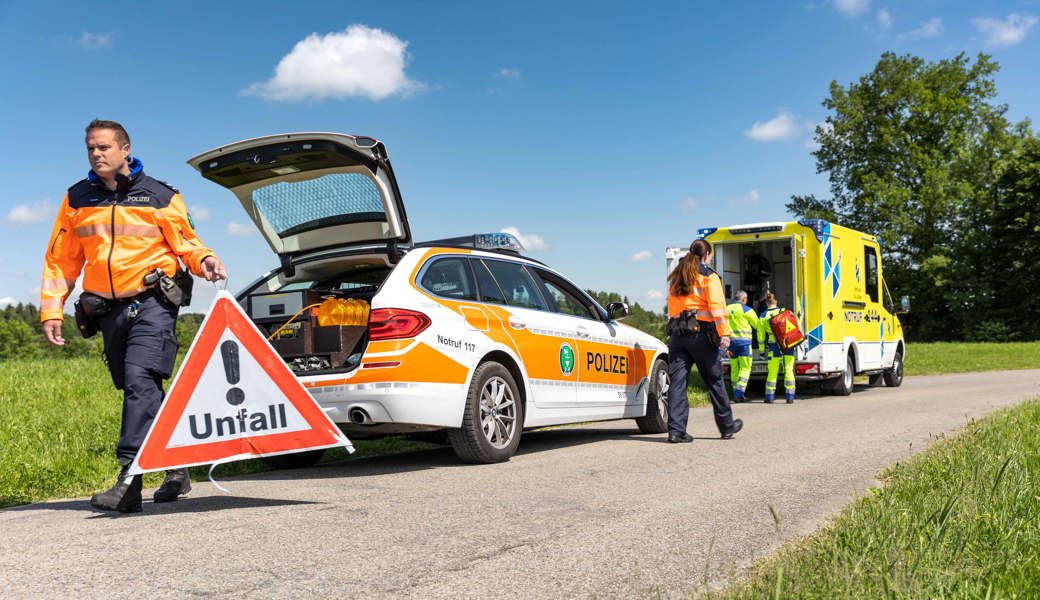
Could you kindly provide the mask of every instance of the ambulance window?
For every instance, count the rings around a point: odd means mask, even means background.
[[[554,303],[558,312],[579,317],[590,319],[595,319],[592,311],[588,305],[588,300],[576,289],[568,283],[548,272],[538,269],[533,269],[540,278],[545,296]]]
[[[475,290],[467,261],[464,257],[452,257],[438,259],[427,265],[420,279],[420,287],[438,296],[454,299],[465,300],[476,300]]]
[[[865,246],[865,280],[866,292],[872,302],[877,302],[879,298],[879,294],[878,289],[879,285],[877,251],[874,247]]]
[[[479,260],[472,260],[471,263],[476,279],[479,295],[479,301],[484,302],[500,304],[506,304],[505,296],[483,262]]]
[[[546,305],[532,277],[521,264],[496,260],[484,260],[506,297],[506,301],[509,305],[535,309],[546,310]]]

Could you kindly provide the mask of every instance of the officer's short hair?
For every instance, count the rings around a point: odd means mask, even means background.
[[[92,130],[99,129],[109,129],[115,132],[116,141],[121,145],[130,145],[130,139],[129,135],[123,126],[118,122],[110,120],[102,120],[96,118],[90,122],[86,128],[87,136]]]
[[[743,290],[737,290],[733,296],[734,300],[740,301],[742,302],[746,300],[748,296],[747,292]]]

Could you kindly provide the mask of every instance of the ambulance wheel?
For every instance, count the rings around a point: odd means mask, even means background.
[[[901,385],[903,378],[903,361],[901,352],[897,352],[895,355],[892,368],[884,371],[883,377],[887,386],[892,387],[898,387]]]
[[[658,359],[654,364],[650,374],[645,416],[634,419],[641,433],[667,433],[668,407],[668,394],[669,382],[667,364],[664,360]]]
[[[848,396],[852,393],[854,386],[853,380],[855,372],[854,357],[850,354],[847,359],[846,369],[842,374],[835,382],[832,388],[832,394],[840,396]]]
[[[514,378],[507,368],[496,362],[487,362],[480,365],[475,372],[467,397],[462,425],[459,429],[449,430],[448,438],[456,454],[464,462],[479,463],[493,463],[506,461],[515,453],[520,441],[523,420],[521,399]]]
[[[325,453],[324,449],[296,453],[273,456],[261,457],[261,461],[267,465],[275,469],[297,469],[311,467],[318,463]]]

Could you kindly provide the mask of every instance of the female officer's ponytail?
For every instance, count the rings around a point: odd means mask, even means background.
[[[696,239],[691,245],[687,253],[668,276],[669,289],[672,296],[684,296],[689,294],[700,264],[711,252],[711,244],[702,239]]]

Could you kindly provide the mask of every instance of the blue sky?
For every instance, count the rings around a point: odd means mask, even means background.
[[[810,2],[370,2],[254,2],[98,3],[0,0],[0,103],[8,149],[0,195],[0,303],[38,302],[41,265],[51,225],[65,190],[88,172],[82,129],[95,116],[124,123],[147,173],[179,187],[196,221],[197,232],[226,264],[234,292],[277,263],[231,193],[202,179],[185,161],[196,153],[240,139],[296,131],[333,131],[373,136],[388,145],[416,240],[504,230],[517,231],[533,256],[559,269],[582,287],[619,292],[651,309],[664,306],[665,246],[689,244],[698,227],[790,219],[784,207],[792,194],[829,195],[826,174],[816,174],[812,150],[813,127],[828,116],[821,104],[833,80],[844,86],[871,71],[885,50],[935,60],[985,51],[1002,66],[995,81],[1012,121],[1040,117],[1040,0],[985,2],[926,0],[817,0]],[[200,281],[192,310],[206,310],[215,287]]]

